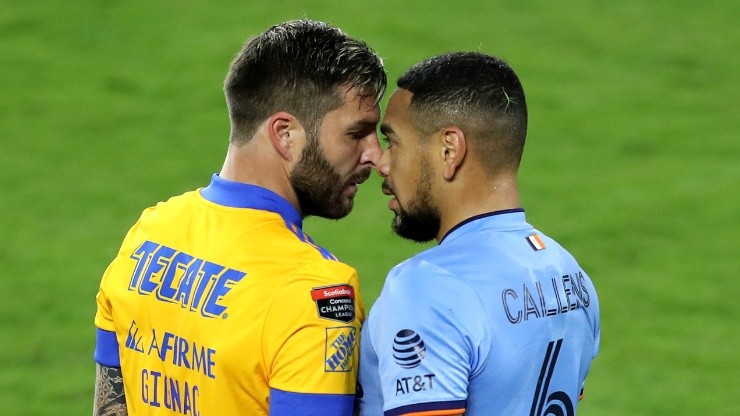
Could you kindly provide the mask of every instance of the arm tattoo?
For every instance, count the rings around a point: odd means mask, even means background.
[[[96,375],[95,396],[93,412],[93,416],[128,416],[121,369],[116,367],[108,367],[100,364],[96,364]]]

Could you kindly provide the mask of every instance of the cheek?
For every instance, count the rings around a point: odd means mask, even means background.
[[[416,167],[411,160],[404,160],[391,158],[389,165],[390,167],[390,176],[392,177],[396,193],[408,196],[409,192],[413,192],[418,181],[419,177]]]
[[[329,149],[325,150],[324,154],[331,165],[336,169],[344,173],[351,172],[357,164],[360,157],[361,153],[356,147],[345,145],[335,145]]]
[[[407,176],[415,174],[418,170],[419,165],[419,161],[415,154],[411,154],[407,152],[397,152],[390,155],[389,163],[392,168],[401,176]]]

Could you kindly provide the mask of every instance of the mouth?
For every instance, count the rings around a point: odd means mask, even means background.
[[[368,179],[370,175],[370,171],[369,170],[363,171],[351,177],[345,184],[345,193],[352,198],[357,193],[359,185],[364,182]]]
[[[400,204],[394,192],[390,186],[387,182],[387,180],[384,180],[381,185],[381,189],[383,194],[394,197],[388,201],[388,208],[393,211],[397,213],[400,208]]]
[[[370,170],[365,170],[352,177],[348,182],[349,185],[357,186],[358,185],[365,182],[370,176],[371,173]]]
[[[393,191],[390,187],[387,182],[387,180],[384,180],[381,185],[381,189],[384,195],[395,196],[394,192]]]

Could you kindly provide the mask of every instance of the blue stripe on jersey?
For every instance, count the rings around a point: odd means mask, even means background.
[[[354,395],[326,394],[317,394],[289,392],[271,388],[270,393],[269,416],[293,416],[297,415],[306,416],[347,415],[353,415],[354,409]]]
[[[247,208],[263,210],[277,213],[282,216],[286,222],[295,224],[302,229],[302,217],[298,212],[289,202],[279,195],[267,189],[254,185],[226,180],[214,174],[209,185],[200,190],[200,194],[208,201],[224,206],[234,208]]]
[[[422,403],[403,406],[383,412],[385,416],[399,416],[421,412],[425,412],[445,410],[458,410],[462,413],[465,409],[467,403],[464,401],[454,401],[440,402]]]
[[[507,209],[486,213],[477,215],[469,218],[457,224],[450,229],[443,237],[438,244],[442,244],[446,237],[459,228],[466,224],[474,221],[480,219],[492,216],[513,213],[524,213],[524,208],[515,208],[513,209]]]
[[[286,200],[279,195],[267,189],[258,186],[224,179],[214,173],[210,185],[200,190],[200,195],[212,203],[232,208],[245,208],[263,210],[279,214],[285,222],[287,227],[303,241],[308,243],[320,251],[323,257],[330,260],[338,260],[335,256],[326,249],[314,243],[310,237],[302,231],[302,218],[298,211]]]
[[[120,367],[119,345],[118,344],[115,332],[107,331],[97,328],[96,335],[96,346],[94,354],[94,358],[97,363],[110,367]]]

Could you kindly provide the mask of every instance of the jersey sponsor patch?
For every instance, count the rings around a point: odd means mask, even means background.
[[[355,317],[355,296],[353,287],[349,285],[336,285],[324,287],[313,288],[311,292],[311,297],[316,303],[318,315],[321,318],[333,320],[348,323],[353,321]]]
[[[532,248],[536,251],[538,251],[542,250],[546,248],[546,246],[538,234],[533,234],[529,236],[528,235],[527,239]]]
[[[405,329],[398,332],[394,338],[393,347],[393,357],[395,362],[403,368],[408,369],[414,368],[419,365],[426,354],[426,346],[423,340],[415,331],[409,329]]]
[[[349,327],[338,327],[326,328],[325,363],[324,372],[348,372],[353,371],[356,346],[358,341],[356,328],[347,326]]]

